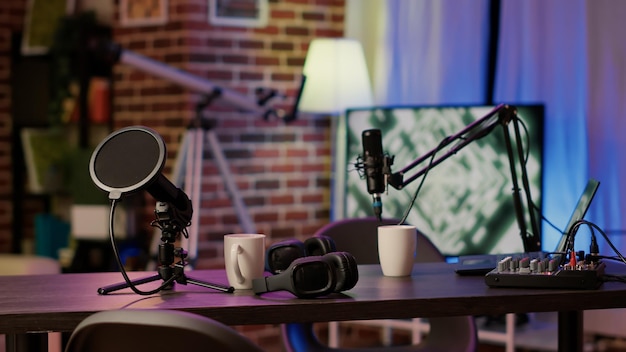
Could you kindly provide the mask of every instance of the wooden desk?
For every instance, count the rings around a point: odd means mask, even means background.
[[[430,264],[417,264],[411,277],[403,278],[391,278],[382,276],[379,266],[359,266],[359,282],[355,288],[345,293],[317,299],[297,299],[287,292],[278,292],[257,296],[250,291],[239,291],[229,294],[193,285],[177,285],[176,289],[149,296],[140,296],[127,289],[102,296],[97,294],[97,288],[123,281],[119,273],[62,274],[58,275],[0,277],[0,334],[19,334],[27,332],[70,331],[84,318],[97,311],[116,309],[170,309],[187,311],[207,316],[229,325],[270,324],[297,322],[336,321],[399,318],[474,315],[553,311],[559,311],[559,349],[565,351],[582,351],[582,310],[626,307],[626,285],[622,283],[605,283],[600,289],[591,291],[574,290],[489,288],[482,277],[463,277],[455,275],[452,264],[434,263]],[[188,277],[213,283],[226,283],[225,271],[221,270],[187,272]],[[607,272],[612,274],[625,273],[626,269],[620,265],[612,265]],[[132,279],[154,275],[154,271],[129,273]],[[139,285],[144,291],[157,287],[161,280],[154,283]]]

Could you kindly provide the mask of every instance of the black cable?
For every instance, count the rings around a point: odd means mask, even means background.
[[[168,287],[173,283],[176,278],[176,274],[166,280],[164,282],[161,286],[151,291],[142,291],[137,288],[132,282],[128,276],[124,267],[121,260],[115,239],[114,232],[114,219],[115,211],[117,203],[116,199],[112,199],[111,204],[109,224],[109,233],[112,246],[115,258],[118,265],[121,273],[126,283],[131,290],[137,294],[142,295],[151,295],[159,292],[164,289]]]
[[[575,223],[567,234],[568,237],[566,242],[569,246],[571,240],[571,250],[574,250],[573,245],[574,241],[573,240],[577,231],[578,231],[579,227],[583,225],[587,225],[590,229],[592,233],[592,236],[595,236],[593,229],[597,230],[602,236],[622,263],[626,264],[626,259],[619,251],[610,240],[604,231],[597,225],[589,221],[585,220],[580,220]]]
[[[605,282],[617,282],[626,283],[626,277],[624,276],[608,274],[604,274],[601,279]]]
[[[524,131],[525,138],[527,149],[526,147],[523,163],[525,167],[526,167],[530,154],[530,134],[527,127],[525,123],[522,119],[520,119],[518,115],[515,115],[514,120],[515,118],[518,123],[518,124],[522,126],[522,128]]]
[[[542,214],[540,209],[533,203],[532,205],[535,210],[540,213],[541,219],[544,221],[551,227],[555,230],[562,234],[565,232],[559,228]]]
[[[538,212],[542,220],[546,222],[552,228],[562,234],[565,232],[562,230],[549,220],[542,212],[541,208],[533,202],[530,205],[531,208]],[[530,134],[526,125],[525,122],[516,115],[515,117],[520,125],[521,125],[524,131],[525,138],[527,146],[530,146]],[[525,149],[525,158],[523,161],[524,166],[526,166],[528,161],[530,157],[530,147]]]
[[[447,145],[447,143],[450,138],[448,135],[447,137],[443,139],[432,154],[429,163],[426,168],[421,180],[412,198],[410,203],[405,212],[399,223],[400,224],[405,223],[419,193],[430,170],[431,170],[434,160],[435,156],[441,149],[445,145]]]

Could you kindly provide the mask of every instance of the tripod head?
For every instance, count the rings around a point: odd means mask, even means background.
[[[150,224],[151,226],[159,228],[162,232],[161,241],[168,243],[173,243],[179,238],[181,233],[186,239],[188,236],[187,225],[188,227],[190,220],[187,216],[186,212],[181,212],[176,208],[171,208],[168,202],[157,201],[155,208],[155,219]]]
[[[182,267],[186,266],[185,259],[187,256],[187,251],[180,247],[175,247],[174,243],[179,239],[181,234],[188,238],[188,233],[186,227],[188,223],[175,208],[170,207],[167,202],[157,201],[155,209],[155,220],[151,221],[151,226],[161,229],[161,242],[158,253],[159,270],[169,270],[170,266],[175,263],[175,258],[182,259],[178,265]]]

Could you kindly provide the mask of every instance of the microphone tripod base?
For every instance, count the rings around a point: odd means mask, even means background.
[[[162,279],[165,281],[172,278],[171,273],[172,271],[169,267],[164,269],[160,267],[159,274],[130,281],[131,283],[123,282],[102,287],[97,290],[98,294],[103,295],[133,286],[156,281]],[[174,274],[174,281],[169,285],[162,289],[167,290],[172,289],[175,283],[178,283],[183,285],[192,284],[203,287],[208,288],[227,293],[234,293],[234,287],[211,283],[187,277],[184,273],[182,267],[177,266],[173,268]]]
[[[120,283],[114,284],[99,288],[98,289],[98,294],[103,295],[116,291],[127,288],[131,286],[125,282]],[[155,281],[161,279],[161,276],[158,274],[152,276],[131,281],[132,285],[138,285]]]

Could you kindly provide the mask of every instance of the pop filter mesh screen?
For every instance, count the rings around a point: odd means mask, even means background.
[[[159,172],[163,166],[158,164],[161,154],[165,154],[165,150],[161,150],[160,145],[153,135],[143,130],[130,130],[114,135],[102,145],[94,161],[94,171],[96,176],[101,183],[107,186],[118,189],[136,185],[145,180],[156,168]]]

